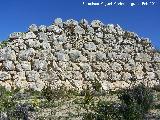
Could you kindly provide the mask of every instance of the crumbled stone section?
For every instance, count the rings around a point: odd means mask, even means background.
[[[61,18],[57,18],[50,26],[40,25],[33,24],[29,27],[27,32],[15,32],[9,35],[9,41],[6,47],[0,48],[0,83],[8,89],[12,87],[19,87],[23,89],[30,88],[41,91],[44,86],[49,82],[51,82],[54,88],[65,84],[67,88],[74,88],[78,90],[81,90],[86,87],[86,84],[91,83],[96,80],[100,82],[104,90],[117,89],[127,87],[132,83],[139,84],[140,82],[144,82],[150,86],[157,84],[159,84],[160,74],[160,55],[155,49],[148,38],[140,38],[136,33],[127,31],[122,29],[119,25],[107,24],[107,25],[98,20],[93,20],[90,25],[86,19],[79,20],[81,22],[71,19],[64,22]]]

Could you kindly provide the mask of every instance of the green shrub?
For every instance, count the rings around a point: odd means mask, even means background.
[[[96,120],[121,120],[122,118],[122,116],[119,108],[120,106],[120,104],[112,102],[106,101],[99,101],[97,105],[97,106],[96,110],[95,110],[97,114],[96,115]]]
[[[152,106],[153,98],[153,91],[149,88],[143,85],[144,84],[139,84],[141,85],[136,86],[131,89],[125,89],[118,91],[116,91],[116,95],[117,93],[119,100],[120,98],[120,103],[113,102],[109,101],[103,101],[101,100],[97,103],[99,104],[93,104],[96,106],[92,107],[89,107],[90,110],[88,110],[87,113],[84,114],[83,119],[86,120],[143,120],[145,119],[145,115],[151,107]],[[86,94],[87,96],[87,101],[92,100],[90,99],[90,95]],[[92,112],[88,112],[89,111],[93,111]]]
[[[0,111],[6,111],[13,107],[15,104],[15,102],[12,97],[13,95],[12,96],[13,93],[9,91],[8,91],[4,88],[6,87],[0,86]]]
[[[0,48],[3,48],[7,46],[8,42],[8,40],[4,40],[6,41],[2,41],[0,44]]]
[[[137,86],[135,86],[135,87],[131,89],[127,89],[120,91],[120,94],[119,92],[118,96],[122,103],[122,107],[123,106],[121,111],[124,111],[122,112],[124,119],[128,120],[132,120],[136,119],[141,120],[143,119],[145,115],[151,107],[153,102],[153,91],[149,88],[144,85],[145,84],[141,84]]]
[[[42,90],[42,96],[43,96],[49,101],[60,100],[58,99],[69,98],[73,96],[71,95],[75,95],[79,94],[75,91],[71,90],[67,90],[65,86],[60,86],[59,88],[53,89],[52,89],[50,85],[45,86]]]

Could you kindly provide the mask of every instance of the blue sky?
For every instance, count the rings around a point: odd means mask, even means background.
[[[158,4],[158,0],[143,0],[143,1],[148,2],[152,1],[153,2],[157,2],[155,6],[150,5],[143,7],[145,6],[136,6],[132,7],[128,6],[121,7],[113,6],[109,7],[99,6],[91,6],[83,5],[82,2],[86,2],[84,3],[91,2],[110,2],[121,1],[119,0],[1,0],[0,3],[0,40],[4,40],[7,39],[8,35],[13,32],[24,32],[28,30],[28,26],[34,23],[38,25],[49,25],[53,22],[55,18],[61,18],[65,21],[71,18],[79,21],[80,19],[84,18],[88,20],[90,22],[95,19],[100,19],[103,23],[108,24],[112,23],[115,24],[119,24],[123,29],[135,32],[136,33],[140,36],[143,37],[147,37],[151,40],[154,47],[159,48],[160,48],[160,1]],[[123,2],[135,2],[140,1],[137,3],[141,2],[141,0],[120,0]]]

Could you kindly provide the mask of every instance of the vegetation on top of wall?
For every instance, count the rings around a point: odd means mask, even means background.
[[[1,42],[0,43],[0,49],[6,47],[9,41],[10,40],[5,40]]]

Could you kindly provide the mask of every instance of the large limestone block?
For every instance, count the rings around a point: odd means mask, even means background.
[[[24,39],[35,39],[36,37],[36,35],[32,32],[27,32],[25,35]]]
[[[17,72],[13,77],[14,80],[17,81],[25,81],[26,79],[26,75],[25,71],[19,71],[21,72]]]
[[[99,61],[105,61],[106,59],[106,54],[100,51],[99,50],[96,54],[96,60]]]
[[[85,72],[84,75],[84,80],[88,81],[92,80],[90,81],[95,80],[96,76],[97,77],[95,73],[93,72]]]
[[[94,28],[99,28],[103,26],[104,24],[99,20],[94,20],[91,22],[91,26]]]
[[[70,60],[72,61],[76,61],[80,59],[81,55],[81,51],[75,50],[71,50],[69,53]]]
[[[12,87],[10,83],[6,82],[4,82],[0,81],[0,85],[4,87],[5,87],[6,90],[11,91],[11,87]]]
[[[16,59],[16,55],[13,49],[12,51],[11,48],[7,47],[2,48],[4,49],[0,49],[0,61],[8,60],[12,60],[15,61]]]
[[[36,24],[31,24],[33,25],[30,25],[28,29],[29,29],[30,32],[38,32],[38,28]]]
[[[34,70],[30,71],[26,71],[26,73],[27,81],[32,82],[39,81],[40,80],[40,76],[38,72],[36,71],[32,71]]]
[[[140,63],[136,63],[135,70],[134,68],[134,73],[137,79],[140,80],[138,79],[143,79],[144,77],[143,67]]]
[[[54,24],[60,27],[63,27],[63,22],[61,18],[57,18],[54,20]]]
[[[28,48],[30,49],[20,51],[19,56],[19,60],[25,61],[29,61],[33,58],[35,54],[35,50],[32,48]]]
[[[0,81],[10,80],[11,79],[11,75],[7,72],[3,71],[4,72],[0,71]]]
[[[4,67],[6,71],[10,71],[15,70],[15,66],[13,62],[14,61],[7,61],[9,60],[3,62],[3,67]]]
[[[91,71],[92,69],[90,65],[91,64],[85,63],[79,63],[79,65],[82,70],[82,71],[87,72],[87,71]]]
[[[11,33],[9,36],[9,39],[14,39],[23,38],[24,33],[20,32],[13,32],[15,33]]]
[[[40,91],[44,88],[45,84],[43,81],[38,81],[36,82],[29,82],[28,84],[28,88],[31,89],[35,90],[36,91]]]
[[[116,72],[111,72],[111,80],[114,81],[118,81],[122,80],[121,76],[122,75]]]
[[[87,50],[91,51],[95,51],[96,49],[96,45],[92,42],[88,42],[84,44],[84,48]]]
[[[112,62],[114,63],[111,63],[112,70],[115,71],[122,71],[123,69],[122,65],[121,64],[117,62]]]
[[[30,71],[31,69],[31,63],[27,61],[22,61],[19,63],[20,62],[16,62],[16,70],[19,71]]]
[[[68,61],[69,59],[69,58],[68,54],[66,54],[62,51],[58,51],[60,52],[55,52],[55,55],[58,61]]]
[[[32,66],[33,70],[37,71],[42,70],[47,70],[47,65],[48,65],[47,61],[43,60],[35,59]]]

